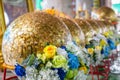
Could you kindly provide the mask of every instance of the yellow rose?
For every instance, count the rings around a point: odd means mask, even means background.
[[[96,46],[95,49],[100,50],[103,48],[100,46]]]
[[[94,49],[93,48],[89,48],[87,49],[88,53],[92,55],[94,53]]]
[[[109,36],[109,32],[104,32],[106,33],[103,33],[105,37],[108,37]]]
[[[105,41],[106,40],[101,39],[103,40],[100,40],[100,46],[103,46],[107,44]]]
[[[46,46],[43,51],[47,59],[48,58],[53,58],[56,52],[57,48],[56,46],[50,45],[48,46]]]
[[[47,13],[53,15],[58,15],[59,12],[57,10],[53,9],[48,9],[44,11]]]
[[[80,67],[79,70],[83,70],[86,75],[87,73],[88,72],[86,67],[84,66],[82,67]]]

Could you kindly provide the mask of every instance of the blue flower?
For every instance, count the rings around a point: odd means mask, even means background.
[[[79,68],[80,65],[78,57],[73,54],[69,52],[68,55],[68,64],[70,69],[75,69]]]
[[[107,56],[109,55],[110,47],[109,46],[105,46],[103,49],[102,47],[101,54],[105,54],[103,55]]]
[[[59,47],[67,51],[67,48],[64,46]]]
[[[109,45],[111,50],[115,49],[116,48],[115,43],[111,40],[113,39],[107,39],[107,41]]]
[[[58,72],[57,72],[60,78],[60,80],[64,80],[65,76],[66,76],[66,72],[61,68],[51,68],[54,70],[58,70]]]
[[[24,71],[26,71],[24,67],[19,65],[18,63],[16,66],[15,64],[15,71],[16,75],[22,77],[26,75],[26,72]]]
[[[85,47],[87,49],[90,47],[89,44],[86,44]]]

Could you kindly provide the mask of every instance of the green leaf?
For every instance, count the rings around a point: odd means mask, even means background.
[[[31,66],[34,62],[35,58],[34,54],[32,54],[29,58],[29,60],[27,64],[27,65]]]

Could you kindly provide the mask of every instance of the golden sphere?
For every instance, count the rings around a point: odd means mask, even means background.
[[[101,33],[102,33],[102,31],[100,27],[96,22],[95,20],[88,19],[85,21],[89,23],[87,24],[90,24],[93,29],[96,33],[94,34]]]
[[[66,44],[67,42],[67,41],[71,40],[71,36],[69,31],[67,27],[65,26],[61,20],[56,17],[44,12],[36,11],[38,12],[33,12],[25,14],[19,17],[14,21],[13,21],[7,29],[5,33],[3,38],[2,51],[4,59],[6,64],[13,65],[15,65],[17,61],[19,64],[30,54],[36,54],[38,52],[42,53],[44,48],[47,44],[51,44],[56,46],[58,47]]]
[[[70,31],[74,41],[76,42],[78,46],[82,46],[83,47],[85,43],[85,39],[84,34],[80,27],[79,26],[74,20],[67,18],[61,18],[62,20],[67,26]]]
[[[92,38],[95,33],[96,33],[90,25],[91,24],[88,24],[85,20],[81,19],[75,19],[75,20],[83,32],[85,36],[85,43],[88,43]]]
[[[101,7],[97,10],[96,14],[97,13],[99,19],[110,20],[111,21],[115,21],[116,19],[116,15],[113,9],[112,9],[108,7],[103,6],[105,7]]]
[[[95,20],[95,21],[98,25],[100,29],[100,32],[101,34],[105,32],[105,25],[99,20]]]

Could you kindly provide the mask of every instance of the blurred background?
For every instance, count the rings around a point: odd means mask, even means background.
[[[117,16],[119,17],[120,15],[120,0],[32,0],[34,5],[34,9],[38,9],[42,10],[50,8],[58,9],[56,10],[61,11],[68,15],[72,17],[77,17],[78,15],[80,16],[84,18],[85,16],[84,10],[85,11],[87,12],[87,17],[92,17],[90,16],[94,17],[95,14],[94,13],[96,10],[97,9],[102,6],[107,6],[113,8],[115,11]],[[3,0],[4,6],[4,11],[6,23],[7,25],[17,17],[27,12],[27,9],[26,0]],[[78,10],[80,13],[78,14]]]

